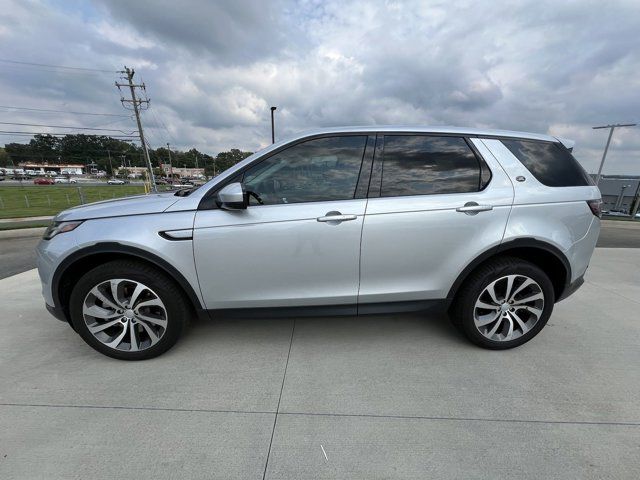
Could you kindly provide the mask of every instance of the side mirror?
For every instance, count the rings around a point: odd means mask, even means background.
[[[248,204],[248,197],[245,192],[243,184],[239,182],[235,182],[226,186],[219,191],[217,195],[217,203],[220,208],[228,210],[243,210],[247,208]]]

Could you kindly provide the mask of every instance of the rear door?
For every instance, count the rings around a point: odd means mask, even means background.
[[[458,136],[395,134],[378,137],[367,209],[363,226],[359,304],[425,300],[445,298],[452,284],[465,267],[481,253],[501,243],[513,199],[513,185],[500,166],[481,143]]]

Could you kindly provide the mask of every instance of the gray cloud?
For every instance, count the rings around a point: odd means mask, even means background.
[[[151,142],[159,145],[169,141],[179,147],[195,146],[210,153],[233,147],[255,149],[269,142],[269,105],[278,105],[277,122],[279,136],[315,126],[358,124],[417,124],[481,126],[552,133],[577,140],[575,155],[591,171],[595,170],[607,135],[590,129],[593,124],[638,120],[640,109],[640,3],[633,1],[598,2],[500,1],[481,3],[466,1],[337,1],[261,2],[257,0],[207,1],[96,0],[89,4],[73,0],[9,2],[0,21],[0,57],[45,63],[119,69],[124,64],[134,66],[147,85],[153,108],[144,115]],[[114,84],[116,74],[81,75],[2,65],[0,80],[0,105],[121,112]],[[617,132],[605,172],[640,174],[640,128]],[[51,117],[12,113],[13,118],[43,122]],[[61,115],[58,121],[76,125],[82,119]],[[118,125],[132,127],[128,118]]]
[[[290,24],[283,3],[278,0],[266,2],[259,0],[226,0],[222,1],[194,0],[187,2],[171,0],[137,1],[125,0],[98,0],[112,16],[114,20],[129,24],[138,31],[150,36],[168,49],[179,47],[196,54],[227,63],[242,63],[273,55],[288,47],[288,38],[291,33],[297,33],[294,24]]]

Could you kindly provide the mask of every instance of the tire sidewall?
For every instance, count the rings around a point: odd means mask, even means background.
[[[167,287],[166,281],[161,281],[163,273],[146,269],[137,269],[129,267],[117,268],[113,265],[106,264],[97,267],[80,278],[73,290],[70,298],[69,309],[72,324],[77,333],[94,349],[113,358],[128,360],[142,360],[152,358],[163,353],[174,345],[180,336],[184,327],[184,306],[179,295]],[[89,330],[85,322],[82,310],[85,297],[93,287],[103,282],[115,278],[124,278],[139,282],[153,290],[164,304],[167,312],[167,327],[161,339],[153,346],[144,350],[132,352],[118,350],[108,347],[98,340]]]
[[[539,267],[524,261],[520,261],[510,265],[503,265],[497,268],[481,272],[471,281],[462,301],[460,313],[462,317],[461,325],[464,332],[473,342],[486,348],[495,349],[509,349],[524,344],[536,336],[545,326],[552,313],[555,301],[555,296],[553,286],[547,275]],[[483,290],[492,282],[502,277],[515,274],[527,276],[536,281],[541,288],[544,295],[544,306],[542,315],[534,327],[521,337],[510,341],[502,342],[497,342],[484,337],[475,326],[474,311],[476,301]]]

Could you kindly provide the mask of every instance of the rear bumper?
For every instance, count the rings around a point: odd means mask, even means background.
[[[555,301],[558,302],[565,299],[574,293],[583,285],[584,281],[584,275],[582,275],[569,284],[565,286],[562,295]]]

